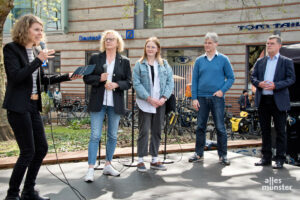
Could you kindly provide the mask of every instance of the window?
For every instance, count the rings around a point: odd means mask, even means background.
[[[169,65],[171,66],[173,71],[174,85],[175,96],[179,99],[181,99],[185,98],[186,89],[191,82],[192,78],[192,74],[194,63],[197,57],[204,53],[204,51],[203,47],[199,47],[201,48],[191,48],[169,49],[163,49],[162,52],[162,56],[163,58],[168,60]]]
[[[61,69],[60,70],[61,65],[60,60],[60,52],[55,52],[54,57],[54,58],[49,59],[47,65],[44,69],[44,72],[47,76],[60,75]],[[55,89],[56,88],[60,88],[60,83],[55,83],[57,84],[50,85],[50,87],[48,89],[53,93]]]
[[[85,54],[85,62],[86,66],[88,64],[90,59],[93,54],[98,53],[100,52],[98,51],[87,51]],[[89,85],[85,84],[85,102],[88,102],[91,91],[91,85]]]
[[[31,13],[39,17],[43,20],[44,24],[44,30],[48,32],[55,31],[62,31],[66,32],[68,27],[68,20],[67,15],[68,17],[67,10],[68,0],[14,0],[14,7],[11,11],[6,20],[4,27],[4,33],[9,33],[16,19],[26,14]]]
[[[246,52],[247,58],[246,62],[249,63],[245,66],[247,66],[245,70],[246,70],[246,89],[251,89],[253,93],[255,90],[252,86],[250,78],[250,76],[253,70],[254,65],[258,59],[264,57],[265,55],[265,45],[259,45],[255,46],[251,45],[252,46],[247,46]]]
[[[17,19],[23,15],[28,13],[32,13],[33,12],[32,3],[31,1],[22,1],[18,2],[17,0],[17,2],[13,4],[15,5],[11,12],[14,19]]]
[[[55,75],[60,74],[61,71],[60,66],[61,68],[60,61],[60,52],[55,52],[55,57],[51,59],[49,59],[49,73]]]
[[[44,67],[44,70],[45,74],[52,75],[59,75],[61,70],[60,69],[60,52],[55,52],[54,57],[54,58],[49,59],[46,67]]]
[[[136,0],[135,3],[135,28],[138,29],[157,28],[162,28],[163,26],[163,17],[164,5],[163,0]]]

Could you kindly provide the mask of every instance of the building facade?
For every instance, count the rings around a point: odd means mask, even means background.
[[[244,89],[251,89],[249,82],[249,74],[256,59],[264,54],[264,45],[268,36],[275,32],[281,34],[284,44],[300,43],[300,2],[296,0],[229,0],[225,1],[211,0],[204,1],[198,0],[113,0],[109,1],[105,0],[61,0],[60,13],[58,17],[59,23],[55,23],[52,29],[53,24],[49,23],[50,28],[47,32],[48,48],[55,49],[57,53],[56,59],[50,72],[63,73],[72,72],[78,67],[86,64],[91,54],[99,50],[99,40],[103,31],[109,29],[114,29],[121,33],[125,41],[125,50],[124,54],[130,58],[132,67],[138,59],[142,56],[144,43],[148,37],[156,36],[161,40],[163,58],[167,59],[172,67],[175,75],[175,87],[176,95],[180,98],[184,98],[186,85],[190,83],[193,64],[195,58],[204,52],[203,45],[205,32],[216,32],[219,36],[219,43],[218,50],[228,56],[232,64],[236,79],[234,85],[226,94],[226,102],[232,104],[234,112],[238,110],[237,99]],[[64,96],[76,96],[87,97],[88,89],[80,79],[70,82],[61,83],[60,87]],[[9,33],[5,32],[4,43],[10,41]]]

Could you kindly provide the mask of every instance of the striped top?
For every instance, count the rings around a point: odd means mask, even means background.
[[[36,69],[33,73],[32,75],[33,81],[32,94],[36,94],[38,93],[36,81],[37,81],[38,69]],[[26,48],[27,53],[30,64],[34,59],[35,58],[33,53],[33,49],[31,48]]]

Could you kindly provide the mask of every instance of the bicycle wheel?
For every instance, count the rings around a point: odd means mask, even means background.
[[[89,118],[90,117],[88,112],[85,110],[81,112],[80,115],[79,120],[85,120]]]
[[[217,140],[217,132],[215,127],[214,127],[210,129],[209,128],[207,132],[209,133],[209,139],[215,141]]]
[[[176,117],[175,121],[176,120],[173,129],[174,127],[175,134],[176,132],[178,136],[182,136],[184,133],[184,132],[183,128],[182,128],[180,123],[178,119],[179,119],[177,115]]]
[[[134,110],[134,128],[138,128],[138,122],[139,112],[136,108],[136,110]],[[131,120],[132,120],[132,118],[128,119]],[[132,124],[132,123],[133,122],[129,123]]]
[[[227,123],[229,124],[225,124],[226,134],[227,132],[227,138],[230,138],[232,140],[236,139],[234,138],[234,134],[232,130],[232,126],[231,123]]]
[[[61,125],[65,126],[69,124],[72,119],[74,119],[75,116],[71,113],[69,108],[62,108],[61,112],[59,113],[58,114],[58,118]]]
[[[191,139],[195,139],[195,132],[196,130],[195,126],[191,125],[188,129],[189,133]]]
[[[125,113],[125,115],[123,115],[122,121],[122,125],[125,127],[131,127],[132,125],[132,112],[131,110],[127,110]],[[137,120],[139,119],[134,119]]]

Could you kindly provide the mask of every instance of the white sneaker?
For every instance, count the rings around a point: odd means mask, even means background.
[[[89,168],[85,177],[85,182],[93,182],[94,180],[94,168]]]
[[[106,175],[116,176],[120,176],[120,173],[116,170],[110,165],[106,165],[103,170],[103,174]]]

